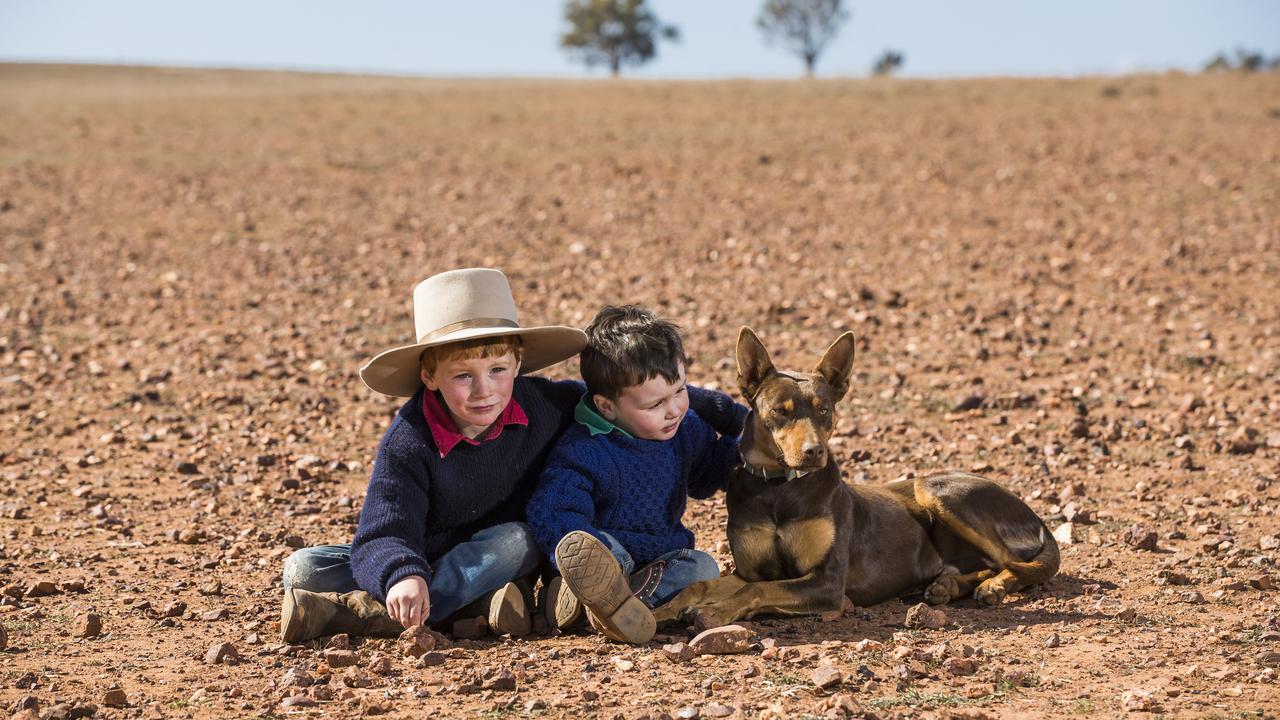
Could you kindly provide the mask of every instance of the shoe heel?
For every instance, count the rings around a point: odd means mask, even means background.
[[[518,586],[513,582],[509,582],[493,594],[488,611],[487,618],[491,631],[497,635],[523,636],[529,634],[532,625],[529,611],[523,595]]]
[[[595,619],[607,636],[620,641],[638,645],[646,644],[652,639],[656,631],[656,622],[652,612],[641,600],[629,596],[613,613],[607,616],[597,615]]]

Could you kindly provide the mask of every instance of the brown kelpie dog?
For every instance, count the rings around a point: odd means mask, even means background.
[[[848,390],[854,354],[854,336],[847,332],[833,343],[810,375],[775,370],[762,343],[746,326],[738,337],[737,356],[740,389],[753,409],[741,441],[742,465],[733,472],[727,487],[728,537],[736,568],[732,575],[691,585],[654,613],[657,620],[672,620],[696,610],[707,624],[720,624],[759,614],[799,615],[840,609],[843,596],[864,607],[922,589],[927,601],[937,605],[972,594],[979,604],[996,605],[1010,593],[1052,577],[1060,564],[1057,544],[1037,514],[1002,486],[969,473],[947,472],[875,486],[846,486],[827,448],[835,407]]]

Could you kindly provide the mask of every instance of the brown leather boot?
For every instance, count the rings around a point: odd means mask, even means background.
[[[549,627],[561,630],[567,629],[577,624],[584,618],[583,605],[569,588],[562,577],[556,576],[545,583],[542,588],[541,599],[541,608]]]
[[[454,613],[444,624],[447,627],[455,628],[453,632],[457,634],[459,623],[467,623],[464,631],[475,632],[469,625],[470,621],[476,618],[484,618],[489,630],[496,635],[509,635],[520,637],[529,634],[532,629],[532,620],[525,594],[516,582],[509,582],[499,588],[489,592]]]
[[[632,595],[628,580],[617,560],[603,543],[588,533],[574,530],[561,539],[556,548],[556,562],[565,583],[586,608],[594,626],[611,639],[634,644],[644,644],[651,640],[656,630],[656,622],[650,609],[640,600]]]
[[[585,616],[583,605],[570,589],[561,576],[556,576],[551,578],[542,585],[538,605],[546,620],[549,627],[564,630],[581,623]],[[632,594],[650,607],[652,595],[659,583],[665,568],[665,561],[656,561],[645,566],[631,575],[627,580]]]
[[[510,582],[484,598],[487,602],[487,612],[486,617],[491,631],[496,635],[511,635],[517,637],[528,635],[532,630],[531,615],[523,593],[516,583]]]
[[[285,591],[280,625],[282,641],[292,643],[304,642],[318,637],[344,633],[361,636],[384,637],[397,637],[405,629],[387,614],[385,607],[365,591],[356,591],[345,593],[319,593],[293,588]]]

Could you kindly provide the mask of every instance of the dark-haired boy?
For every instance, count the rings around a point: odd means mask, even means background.
[[[685,374],[686,357],[677,327],[646,310],[631,306],[603,308],[587,329],[587,346],[580,355],[582,374],[588,389],[575,410],[575,423],[558,439],[527,509],[528,522],[537,545],[551,557],[562,576],[548,584],[550,622],[561,628],[573,622],[582,604],[595,627],[612,639],[638,644],[648,642],[656,630],[651,608],[663,603],[692,582],[720,577],[719,566],[709,554],[693,549],[694,535],[681,523],[687,497],[706,498],[723,488],[729,473],[739,457],[736,437],[717,437],[715,431],[688,408]]]

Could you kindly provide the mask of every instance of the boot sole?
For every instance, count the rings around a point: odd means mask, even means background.
[[[578,530],[566,535],[557,545],[555,554],[561,577],[572,593],[594,614],[609,636],[622,641],[637,644],[647,643],[656,631],[656,623],[651,612],[644,603],[633,597],[627,580],[618,562],[606,546],[592,535]]]
[[[514,582],[510,582],[495,592],[490,604],[487,619],[491,630],[498,635],[525,636],[532,630],[531,618],[523,594]]]

